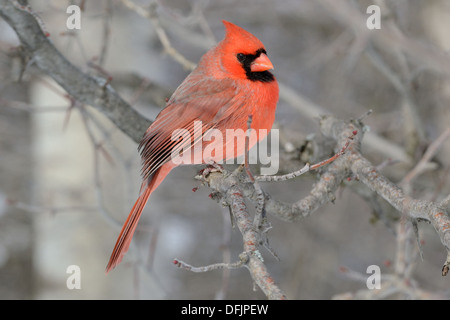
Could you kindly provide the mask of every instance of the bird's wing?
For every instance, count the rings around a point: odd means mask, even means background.
[[[157,169],[170,160],[173,153],[193,147],[201,141],[202,134],[211,128],[225,129],[224,124],[231,125],[231,121],[226,121],[235,110],[239,113],[240,108],[246,101],[245,97],[246,93],[241,92],[234,81],[230,79],[213,79],[209,78],[193,79],[188,77],[173,94],[167,105],[160,113],[145,134],[139,146],[142,159],[142,175],[144,179],[149,178]],[[190,139],[177,139],[181,134],[176,129],[186,130],[184,132],[189,134]]]

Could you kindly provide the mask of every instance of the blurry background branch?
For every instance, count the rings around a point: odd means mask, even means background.
[[[123,100],[109,84],[107,80],[86,74],[66,59],[53,45],[51,39],[43,31],[35,17],[26,11],[22,11],[15,7],[12,1],[6,0],[0,0],[0,15],[15,31],[30,62],[27,67],[30,65],[36,65],[40,70],[48,75],[66,90],[69,95],[81,102],[95,107],[107,116],[115,125],[129,136],[133,141],[139,142],[143,134],[151,122],[140,115]]]

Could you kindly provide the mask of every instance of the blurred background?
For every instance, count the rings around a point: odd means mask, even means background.
[[[142,0],[56,1],[33,0],[29,3],[42,20],[56,48],[84,72],[103,78],[113,77],[111,84],[127,102],[152,120],[164,106],[164,102],[190,71],[165,52],[155,27],[163,29],[172,47],[188,60],[197,63],[200,57],[224,35],[223,19],[233,22],[257,36],[265,45],[281,87],[275,127],[280,129],[282,173],[301,168],[311,140],[319,135],[318,115],[327,113],[343,119],[356,119],[373,110],[364,120],[368,131],[363,142],[362,153],[392,181],[400,182],[421,158],[428,146],[450,127],[450,36],[450,2],[445,0],[354,1],[310,0],[232,0],[146,1]],[[93,108],[69,101],[64,90],[44,74],[21,58],[18,38],[6,22],[0,19],[0,299],[265,299],[264,293],[254,287],[247,269],[194,273],[176,268],[172,262],[175,257],[197,267],[237,259],[242,250],[242,239],[239,230],[231,228],[228,210],[207,197],[211,191],[204,187],[193,193],[191,189],[200,185],[194,178],[200,167],[175,168],[153,195],[145,209],[131,248],[120,266],[106,276],[104,270],[119,232],[139,191],[140,181],[140,160],[136,144]],[[395,262],[402,254],[396,235],[398,214],[381,200],[364,194],[364,187],[354,181],[340,188],[333,204],[327,204],[310,216],[295,223],[287,223],[268,216],[273,227],[269,233],[270,244],[281,260],[277,262],[265,249],[261,249],[268,270],[289,299],[363,298],[355,293],[366,291],[367,266],[379,265],[383,275],[395,274]],[[378,297],[406,299],[449,297],[450,279],[440,276],[446,252],[432,226],[421,222],[419,230],[423,256],[421,260],[414,237],[409,249],[407,290],[393,290]],[[411,183],[409,193],[416,198],[439,201],[449,195],[450,142],[447,138],[440,146],[427,170]],[[263,189],[279,200],[294,202],[307,195],[317,176],[311,174],[291,181],[263,184]],[[372,4],[381,7],[381,30],[368,30],[366,8]],[[81,6],[81,29],[69,30],[66,26],[70,4]],[[82,288],[69,290],[66,283],[71,274],[66,271],[72,264],[80,267]],[[156,12],[152,20],[141,16],[133,5]]]

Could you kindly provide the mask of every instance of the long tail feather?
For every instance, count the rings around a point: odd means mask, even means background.
[[[143,210],[151,194],[159,185],[164,179],[173,167],[172,163],[167,163],[158,169],[152,176],[150,182],[144,181],[141,186],[140,194],[122,228],[113,250],[106,268],[106,274],[113,269],[121,262],[123,257],[128,250],[134,233]]]

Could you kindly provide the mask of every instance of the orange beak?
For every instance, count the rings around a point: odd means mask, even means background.
[[[274,69],[273,65],[265,53],[261,53],[259,57],[257,58],[251,63],[250,68],[252,72],[260,72],[272,69]]]

